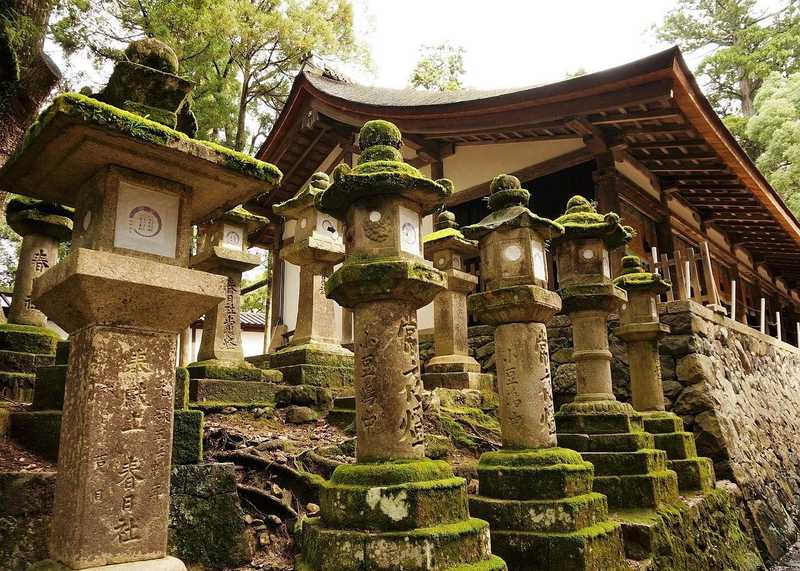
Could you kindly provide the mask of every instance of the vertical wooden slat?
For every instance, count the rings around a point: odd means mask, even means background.
[[[776,311],[776,325],[777,339],[782,342],[782,335],[781,316],[780,311]]]
[[[760,330],[762,334],[766,334],[766,299],[763,297],[761,297],[760,306]]]
[[[703,299],[702,289],[700,283],[698,272],[697,261],[699,256],[695,252],[693,248],[689,247],[687,250],[687,258],[690,265],[689,275],[691,286],[694,291],[690,297],[695,298],[697,301],[702,303]]]
[[[709,304],[720,306],[720,300],[716,282],[714,278],[710,253],[707,241],[704,241],[702,245],[702,263],[706,285],[708,300]]]
[[[737,321],[737,316],[736,312],[737,308],[737,285],[736,280],[731,280],[731,304],[730,302],[731,310],[731,318],[735,321]]]
[[[685,269],[682,252],[679,250],[675,250],[675,263],[678,298],[681,301],[686,301],[688,298],[688,294],[686,286],[687,281],[684,274]]]
[[[661,255],[661,263],[662,277],[668,282],[672,283],[672,287],[666,292],[666,298],[668,302],[674,301],[675,297],[672,290],[676,290],[676,284],[673,282],[670,267],[670,262],[668,257],[666,253]]]

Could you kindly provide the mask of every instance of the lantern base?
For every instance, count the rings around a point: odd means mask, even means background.
[[[53,364],[58,336],[51,330],[42,327],[5,323],[0,325],[0,394],[17,402],[30,402],[33,397],[35,378],[37,368]]]
[[[312,342],[295,345],[291,345],[269,356],[269,365],[283,374],[283,384],[296,385],[303,384],[328,387],[345,387],[353,385],[354,365],[354,356],[352,352],[338,344]]]
[[[608,519],[608,507],[605,497],[593,491],[592,467],[576,452],[560,448],[506,450],[483,454],[479,464],[480,495],[469,498],[471,514],[489,521],[493,552],[503,558],[511,570],[544,569],[598,569],[621,570],[626,568],[620,525]]]
[[[139,561],[86,568],[81,571],[186,571],[186,567],[183,562],[174,557],[167,556],[162,558],[143,561]],[[50,560],[45,560],[32,565],[28,571],[72,571],[72,568],[66,566],[58,562]]]
[[[321,517],[305,519],[301,534],[301,554],[296,563],[296,569],[343,571],[362,569],[405,569],[411,571],[422,571],[430,569],[505,570],[505,563],[490,554],[489,526],[486,522],[469,516],[465,480],[454,476],[452,470],[445,461],[415,460],[338,466],[320,494]]]
[[[209,379],[235,381],[243,381],[258,382],[262,381],[273,382],[280,382],[283,376],[276,370],[264,370],[256,367],[246,361],[230,361],[213,359],[191,363],[186,366],[191,379]]]
[[[667,467],[678,475],[679,488],[681,492],[694,491],[706,491],[714,489],[716,482],[713,464],[710,458],[699,457],[697,453],[694,434],[684,431],[682,419],[673,413],[660,411],[642,413],[645,430],[653,435],[655,447],[666,452],[668,458]]]
[[[432,390],[436,388],[459,389],[471,389],[491,391],[496,390],[495,385],[495,378],[493,374],[474,372],[446,372],[442,373],[424,373],[421,376],[425,390]]]

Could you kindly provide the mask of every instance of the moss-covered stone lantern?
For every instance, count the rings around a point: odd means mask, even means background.
[[[195,269],[223,276],[226,280],[226,297],[222,302],[204,316],[202,336],[196,362],[186,365],[190,375],[190,399],[194,401],[217,401],[241,404],[266,400],[263,394],[264,385],[260,384],[265,379],[276,382],[280,381],[281,375],[276,371],[262,370],[245,361],[242,347],[240,319],[241,308],[240,295],[242,273],[258,266],[261,262],[259,255],[248,252],[250,235],[268,223],[267,219],[253,214],[241,207],[237,207],[213,219],[198,226],[196,254],[191,257],[190,266]],[[256,384],[245,386],[240,382]]]
[[[625,569],[620,528],[608,520],[605,498],[592,492],[592,466],[577,453],[556,446],[555,427],[546,323],[561,307],[559,295],[547,289],[546,241],[564,234],[560,224],[536,215],[527,207],[530,195],[512,175],[498,175],[491,183],[489,201],[490,214],[479,223],[462,229],[466,237],[480,241],[481,273],[485,281],[486,290],[468,297],[469,308],[480,321],[495,326],[495,349],[503,451],[482,454],[478,468],[480,493],[470,499],[471,512],[490,521],[493,550],[506,561],[510,569]]]
[[[402,161],[400,132],[394,124],[379,120],[366,123],[359,132],[360,163],[352,170],[343,164],[334,169],[332,185],[316,198],[317,209],[345,222],[346,261],[326,282],[327,295],[354,312],[357,464],[338,466],[322,489],[320,517],[304,520],[298,569],[341,571],[368,569],[434,569],[485,570],[506,569],[503,561],[490,555],[488,523],[469,518],[465,480],[455,477],[447,462],[425,459],[416,309],[430,302],[445,285],[445,274],[432,268],[421,255],[420,216],[438,207],[447,197],[449,187],[424,177],[418,170]]]
[[[0,185],[38,199],[76,207],[71,254],[34,280],[32,300],[47,316],[69,332],[71,337],[49,551],[52,560],[33,566],[39,569],[98,569],[108,565],[134,563],[139,570],[184,571],[183,562],[166,556],[170,487],[170,464],[174,398],[176,334],[225,299],[226,278],[188,269],[191,225],[215,217],[256,195],[271,190],[281,179],[277,168],[210,143],[195,140],[169,126],[86,96],[67,93],[56,98],[30,131],[24,144],[0,170]],[[185,95],[170,97],[164,105],[155,94],[173,91],[185,81],[160,67],[175,56],[168,47],[148,39],[147,45],[158,47],[163,55],[116,71],[109,84],[119,96],[173,113],[185,104]]]
[[[568,200],[566,213],[555,220],[564,226],[565,234],[555,240],[559,288],[565,311],[571,320],[574,350],[573,356],[577,369],[576,396],[573,402],[564,404],[556,415],[559,444],[578,451],[595,466],[594,489],[606,495],[611,506],[618,507],[654,508],[675,501],[678,490],[676,473],[666,469],[666,456],[663,451],[655,450],[652,436],[644,432],[642,417],[627,403],[619,402],[613,394],[607,324],[609,315],[628,301],[625,291],[613,284],[609,269],[609,250],[623,246],[631,239],[633,230],[623,225],[616,213],[599,214],[587,198],[576,196]]]
[[[6,325],[4,315],[0,327],[0,393],[18,402],[30,402],[34,383],[36,368],[52,364],[58,335],[46,327],[47,316],[34,305],[31,296],[33,280],[58,262],[58,242],[68,240],[72,231],[72,210],[60,205],[15,195],[8,202],[6,208],[6,218],[9,225],[22,239],[14,285],[14,292]]]
[[[315,208],[315,199],[330,186],[329,176],[321,172],[313,175],[310,182],[300,190],[296,196],[273,207],[274,213],[296,221],[294,243],[282,249],[281,254],[287,261],[300,267],[300,285],[297,320],[294,334],[288,346],[269,357],[270,365],[283,373],[285,382],[293,385],[302,384],[335,387],[348,386],[352,384],[354,361],[352,352],[341,346],[336,328],[335,313],[335,302],[325,296],[325,283],[333,271],[334,266],[344,259],[345,251],[340,220],[329,214],[324,214]]]
[[[667,467],[677,473],[680,491],[708,490],[714,487],[715,481],[713,463],[710,459],[697,456],[694,435],[685,431],[682,419],[673,413],[665,412],[665,407],[658,341],[670,328],[660,322],[657,305],[659,295],[667,291],[670,286],[659,274],[648,272],[642,267],[640,259],[635,256],[627,256],[622,259],[621,275],[614,280],[615,285],[625,290],[628,295],[628,302],[622,306],[620,313],[620,325],[615,331],[616,336],[626,341],[630,373],[631,399],[634,408],[642,414],[645,430],[653,434],[655,447],[667,452]]]
[[[477,288],[478,278],[464,271],[466,259],[477,257],[478,251],[477,243],[464,238],[456,223],[454,214],[444,210],[438,217],[434,227],[434,232],[423,239],[425,257],[439,270],[447,274],[447,289],[436,296],[434,300],[434,334],[435,356],[428,361],[422,379],[426,389],[441,387],[456,389],[482,389],[492,390],[493,375],[480,373],[480,364],[469,355],[468,332],[467,295]]]

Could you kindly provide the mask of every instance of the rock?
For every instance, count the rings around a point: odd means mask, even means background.
[[[450,453],[454,451],[454,447],[449,438],[443,436],[431,434],[425,434],[425,453],[428,458],[435,459],[445,459]]]
[[[281,518],[276,515],[272,514],[271,514],[267,516],[267,521],[276,526],[278,526],[282,524],[283,523],[281,519]]]
[[[665,354],[679,357],[687,354],[697,352],[699,343],[696,337],[689,335],[668,335],[660,342],[660,351]]]
[[[697,414],[714,408],[714,402],[709,392],[709,387],[704,383],[687,386],[677,398],[673,407],[673,412],[679,415],[693,414]]]
[[[320,506],[314,503],[308,503],[306,506],[306,510],[307,514],[312,516],[317,514],[318,512],[319,514]]]
[[[574,363],[567,363],[559,366],[553,376],[552,380],[555,392],[569,394],[574,394],[577,376],[577,365]]]
[[[224,407],[221,412],[223,414],[228,415],[236,413],[238,410],[237,408],[232,406],[227,406],[229,407]]]
[[[695,417],[693,427],[697,449],[699,455],[709,457],[716,461],[727,455],[725,452],[725,443],[720,423],[715,412],[711,411],[699,414]]]
[[[685,384],[693,384],[706,382],[710,382],[714,377],[714,372],[713,363],[710,357],[697,353],[693,353],[679,359],[676,364],[676,375],[679,381]]]
[[[572,348],[562,347],[564,348],[560,348],[550,355],[551,362],[557,364],[561,364],[568,363],[572,361],[572,356],[573,352]]]
[[[283,449],[284,444],[279,440],[275,439],[271,439],[263,442],[257,445],[256,449],[260,451],[270,451]]]
[[[675,359],[671,356],[662,354],[660,357],[660,362],[662,374],[662,379],[674,379],[676,376],[676,369],[675,371],[676,364]]]
[[[319,418],[319,414],[310,407],[293,405],[287,408],[286,415],[286,421],[293,424],[300,424],[314,422]]]
[[[475,358],[481,360],[487,357],[491,354],[494,354],[495,350],[495,345],[493,341],[481,347],[475,351]]]
[[[276,408],[285,408],[293,405],[318,408],[326,410],[332,408],[333,402],[333,398],[330,389],[323,387],[318,387],[310,385],[298,385],[280,388],[275,395]]]
[[[664,380],[663,383],[663,390],[665,397],[674,400],[680,393],[684,388],[682,384],[676,381],[672,380]]]

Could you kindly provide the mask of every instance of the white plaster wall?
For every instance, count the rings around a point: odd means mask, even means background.
[[[559,156],[583,147],[582,139],[564,139],[549,141],[532,141],[502,144],[470,145],[458,147],[455,154],[443,160],[444,176],[454,181],[456,192],[491,180],[496,174],[512,172]]]
[[[243,352],[245,357],[263,354],[263,344],[264,336],[263,331],[241,331]],[[194,342],[191,346],[190,355],[192,361],[196,361],[202,337],[202,328],[198,328],[194,330]],[[178,345],[177,355],[180,356],[180,346]]]

